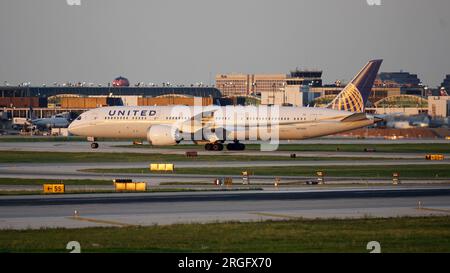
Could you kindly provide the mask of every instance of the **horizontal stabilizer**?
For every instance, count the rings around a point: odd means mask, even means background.
[[[365,113],[356,113],[354,114],[353,114],[349,116],[348,116],[342,120],[340,121],[343,122],[351,122],[363,120],[368,118],[367,117]]]

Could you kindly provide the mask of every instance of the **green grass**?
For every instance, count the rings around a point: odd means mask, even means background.
[[[86,137],[60,137],[50,136],[46,137],[36,136],[17,136],[9,137],[11,136],[7,136],[5,137],[0,137],[0,143],[3,142],[54,142],[79,141],[86,141]]]
[[[66,185],[111,185],[113,181],[109,180],[77,180],[71,179],[73,180],[59,179],[30,179],[10,178],[0,178],[0,185],[37,185],[57,183],[63,183]]]
[[[369,148],[376,149],[376,152],[391,153],[450,153],[450,143],[428,144],[418,143],[420,144],[412,144],[405,143],[401,144],[280,144],[278,150],[281,151],[320,151],[329,152],[333,151],[348,152],[364,152],[364,148]],[[149,148],[156,149],[161,148],[204,150],[204,147],[200,145],[188,145],[166,146],[136,145],[120,145],[117,147]],[[247,144],[245,149],[252,150],[260,150],[260,144]]]
[[[394,218],[380,219],[376,218],[354,219],[305,220],[250,222],[246,223],[179,224],[166,226],[108,228],[60,229],[25,230],[21,231],[9,230],[1,230],[0,235],[0,252],[68,252],[65,248],[69,241],[78,241],[81,245],[81,252],[245,252],[363,252],[367,253],[366,246],[369,241],[380,241],[382,252],[450,252],[450,216],[436,217]]]
[[[70,152],[42,152],[20,151],[6,151],[0,153],[0,163],[82,163],[115,162],[155,162],[160,163],[178,161],[278,161],[282,160],[291,161],[318,160],[316,161],[331,160],[392,160],[395,158],[374,158],[366,157],[362,158],[344,157],[298,157],[293,159],[288,156],[252,156],[230,155],[200,155],[196,158],[186,158],[186,156],[181,154],[159,154],[137,153],[102,153],[78,152],[74,153]]]
[[[281,151],[331,151],[352,152],[364,152],[364,148],[373,148],[377,150],[377,152],[398,153],[406,153],[410,152],[423,153],[450,153],[450,143],[430,144],[419,143],[415,144],[401,143],[403,144],[280,144],[278,150]],[[55,142],[78,141],[86,141],[86,137],[79,137],[75,136],[67,137],[44,137],[16,136],[0,137],[0,142]],[[204,150],[204,145],[185,144],[174,146],[163,146],[141,145],[123,145],[119,145],[116,147],[139,148],[146,148],[157,149],[162,148],[167,149],[181,149]],[[131,143],[133,139],[100,138],[98,141],[114,141],[127,142]],[[260,144],[247,144],[246,146],[248,150],[260,150]]]
[[[376,152],[391,153],[450,153],[450,143],[446,144],[318,144],[314,145],[302,144],[280,145],[279,150],[285,151],[283,150],[302,151],[329,151],[352,152],[364,152],[364,149],[367,148],[376,149]]]
[[[0,143],[3,142],[66,142],[70,141],[77,142],[87,142],[87,138],[85,137],[72,136],[68,137],[56,136],[1,136],[0,139]],[[130,143],[134,140],[130,139],[126,139],[106,138],[99,138],[98,141],[111,141],[130,142]]]
[[[29,195],[48,195],[40,191],[27,191],[23,190],[19,191],[0,190],[0,196],[10,196]],[[113,190],[107,191],[109,190],[66,190],[65,194],[90,194],[111,193],[115,192]],[[59,194],[51,194],[54,195],[61,195]]]
[[[251,171],[255,175],[282,176],[316,176],[315,172],[320,170],[325,172],[326,176],[337,177],[359,177],[382,178],[392,177],[393,172],[399,172],[401,178],[450,178],[450,165],[441,164],[443,165],[396,165],[364,166],[322,166],[318,167],[306,166],[287,166],[265,167],[225,167],[191,168],[177,168],[175,171],[176,174],[196,174],[221,175],[241,175],[241,172],[245,170]],[[115,169],[88,169],[83,171],[102,173],[150,173],[150,169],[134,168]]]

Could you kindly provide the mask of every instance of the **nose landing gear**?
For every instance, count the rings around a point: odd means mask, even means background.
[[[87,141],[89,142],[93,142],[91,143],[91,147],[92,149],[96,149],[100,146],[99,145],[96,141],[98,140],[94,137],[87,137]]]
[[[97,149],[99,146],[99,144],[95,142],[91,143],[91,148],[93,149]]]

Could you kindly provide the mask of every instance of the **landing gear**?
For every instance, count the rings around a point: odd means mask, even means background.
[[[219,143],[215,142],[217,143],[207,143],[205,146],[205,150],[212,151],[222,151],[224,147],[223,144]]]
[[[227,144],[227,150],[233,150],[240,151],[245,150],[245,146],[244,144],[237,142],[239,141],[235,141],[232,143]]]
[[[97,149],[99,146],[99,144],[95,142],[91,143],[91,148],[93,149]]]
[[[99,144],[95,142],[98,140],[94,137],[87,137],[87,141],[89,142],[93,142],[91,144],[91,148],[93,149],[97,149],[99,146]]]

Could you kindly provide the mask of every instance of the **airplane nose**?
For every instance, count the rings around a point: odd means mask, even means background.
[[[79,130],[77,130],[77,128],[76,121],[74,121],[71,123],[70,124],[68,128],[68,132],[73,135],[77,135]]]

